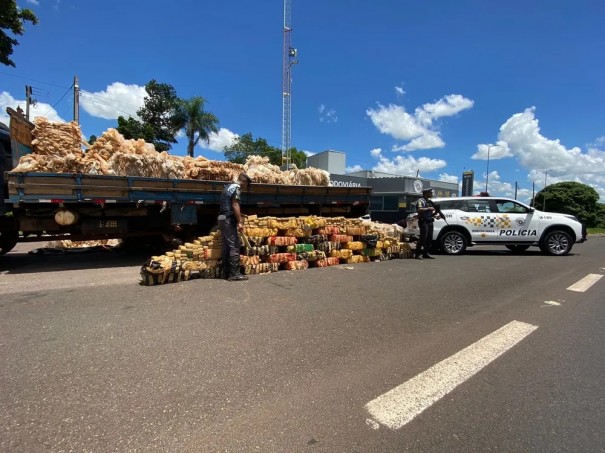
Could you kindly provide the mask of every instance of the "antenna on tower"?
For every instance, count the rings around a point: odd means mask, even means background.
[[[297,49],[291,46],[291,0],[284,0],[283,53],[282,82],[283,107],[282,110],[282,162],[287,171],[290,167],[291,163],[291,70],[292,66],[298,63],[297,56]]]

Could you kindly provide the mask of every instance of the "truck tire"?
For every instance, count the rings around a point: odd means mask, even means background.
[[[560,230],[552,230],[547,232],[541,240],[539,246],[543,253],[555,256],[563,256],[569,253],[573,245],[573,241],[570,235],[566,231]]]
[[[463,254],[466,250],[467,246],[467,239],[463,233],[459,231],[454,230],[445,233],[441,238],[440,242],[441,246],[441,250],[445,253],[451,255],[459,255]]]
[[[518,253],[520,253],[525,251],[531,246],[527,245],[506,245],[506,248],[513,252]]]
[[[18,231],[0,231],[0,256],[9,252],[14,248],[18,241]]]

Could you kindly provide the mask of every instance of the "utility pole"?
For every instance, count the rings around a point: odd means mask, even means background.
[[[74,75],[74,81],[73,85],[74,91],[74,98],[73,115],[74,121],[79,124],[79,92],[78,77]]]
[[[517,199],[518,185],[516,181],[515,184],[515,193],[514,198],[515,200]]]
[[[32,87],[27,85],[25,86],[26,104],[26,118],[29,122],[30,116],[30,106],[32,103]]]

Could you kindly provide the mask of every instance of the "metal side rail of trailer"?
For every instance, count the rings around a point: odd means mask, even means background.
[[[219,181],[212,181],[119,176],[110,176],[82,174],[36,173],[7,172],[8,199],[12,204],[25,203],[56,202],[97,202],[130,203],[153,202],[212,204],[219,204],[220,198],[225,182]],[[249,190],[242,194],[242,205],[266,204],[272,205],[319,204],[327,205],[334,204],[357,206],[369,204],[371,188],[365,187],[345,187],[301,186],[270,184],[252,184]]]

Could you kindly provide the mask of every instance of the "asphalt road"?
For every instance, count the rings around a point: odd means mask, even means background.
[[[439,256],[433,261],[400,260],[253,276],[248,282],[199,280],[148,288],[139,284],[139,268],[145,257],[106,252],[62,255],[27,255],[21,246],[0,260],[0,452],[84,451],[101,452],[153,451],[164,452],[366,452],[605,451],[605,391],[602,377],[605,372],[603,278],[583,292],[566,289],[589,274],[604,275],[605,238],[594,237],[565,257],[547,257],[532,249],[519,255],[477,247],[461,257]],[[383,397],[389,401],[391,414],[407,413],[412,418],[394,427],[369,408]],[[526,330],[516,341],[507,338],[487,346],[483,341],[511,324]],[[388,399],[399,388],[401,400]]]

